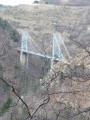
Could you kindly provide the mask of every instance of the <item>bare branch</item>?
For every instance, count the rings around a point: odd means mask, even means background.
[[[20,101],[21,99],[21,101],[26,107],[30,118],[31,118],[31,114],[29,110],[29,108],[27,104],[25,102],[19,95],[16,91],[14,87],[14,86],[11,85],[2,78],[0,78],[2,81],[10,87],[12,88],[12,90],[14,93],[19,99]]]

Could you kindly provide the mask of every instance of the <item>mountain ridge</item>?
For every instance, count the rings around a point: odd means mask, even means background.
[[[86,6],[90,5],[90,1],[88,0],[54,0],[56,1],[52,0],[41,0],[40,3],[49,4],[60,5],[73,6]]]

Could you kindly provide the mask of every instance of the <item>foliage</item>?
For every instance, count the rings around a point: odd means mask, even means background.
[[[5,19],[4,21],[1,17],[0,19],[0,27],[4,29],[8,29],[7,30],[11,29],[11,27]]]
[[[27,109],[24,105],[23,112],[22,110],[23,115],[27,115],[28,113]]]
[[[20,36],[18,32],[14,29],[13,29],[9,23],[5,20],[4,21],[1,17],[0,20],[0,27],[3,29],[7,30],[10,34],[11,38],[14,42],[18,42],[20,38]]]
[[[3,76],[3,67],[1,63],[0,64],[0,76]]]
[[[41,84],[40,81],[31,81],[33,82],[28,83],[30,82],[26,82],[24,86],[22,88],[21,93],[22,95],[27,93],[30,89],[34,92],[35,92],[39,89]]]
[[[39,89],[40,85],[40,81],[35,81],[37,82],[32,82],[31,87],[31,88],[33,91],[34,92],[35,92]]]
[[[61,116],[64,118],[68,118],[66,119],[68,120],[73,110],[71,106],[70,105],[66,105],[68,106],[61,112]]]
[[[11,37],[12,38],[14,42],[18,42],[20,38],[19,33],[14,29],[12,29],[11,33],[10,31]]]
[[[27,93],[28,89],[28,84],[27,84],[23,86],[21,92],[22,95]]]
[[[8,98],[6,102],[4,103],[0,109],[0,116],[2,116],[9,108],[12,102],[12,98]]]
[[[59,75],[60,85],[62,84],[64,79],[64,74],[62,70]]]
[[[60,72],[60,80],[64,79],[64,73],[62,72]]]
[[[21,69],[20,68],[20,65],[16,64],[15,64],[14,68],[17,70]]]
[[[3,68],[1,62],[0,65],[0,69],[2,72]]]
[[[83,62],[80,64],[80,66],[84,71],[85,67],[85,66]]]
[[[83,115],[81,115],[79,119],[80,120],[90,120],[90,118]]]
[[[5,84],[3,86],[4,92],[6,92],[10,90],[10,86],[9,86]]]

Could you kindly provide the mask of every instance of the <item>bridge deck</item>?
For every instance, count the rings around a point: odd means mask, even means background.
[[[28,54],[32,54],[37,56],[44,57],[49,59],[58,61],[62,61],[62,58],[58,59],[60,58],[54,58],[48,55],[43,55],[45,54],[38,53],[31,51],[24,51],[24,50],[21,52]],[[22,50],[18,49],[16,50],[20,51]]]

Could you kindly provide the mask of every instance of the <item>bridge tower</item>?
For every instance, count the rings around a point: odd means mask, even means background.
[[[53,34],[53,41],[52,54],[52,60],[60,61],[62,59],[61,56],[60,42],[60,35],[58,34]]]
[[[23,32],[22,34],[21,45],[21,50],[20,57],[20,61],[22,65],[27,65],[28,67],[28,56],[27,51],[28,53],[28,33],[27,32]]]
[[[28,33],[27,32],[23,32],[22,34],[21,47],[21,51],[24,53],[28,51]]]

